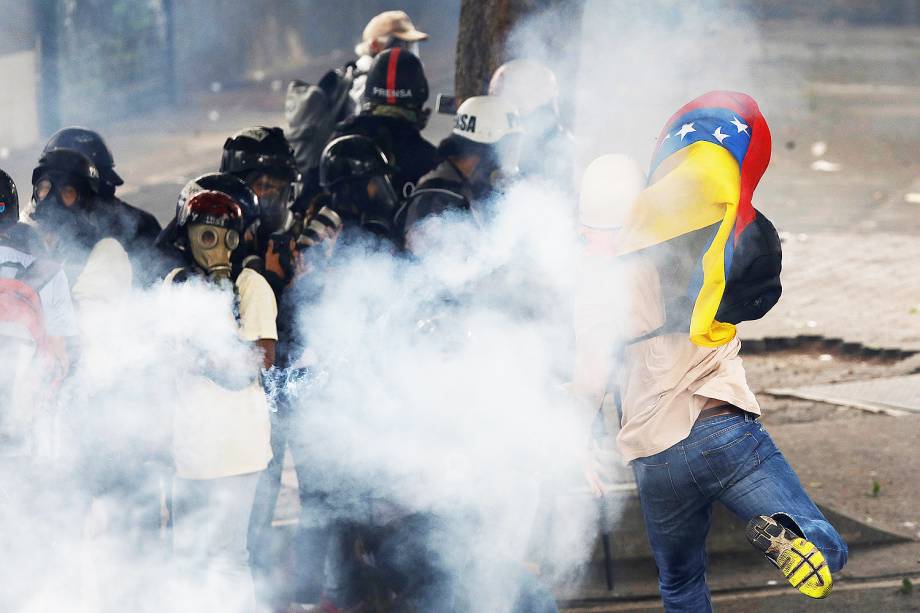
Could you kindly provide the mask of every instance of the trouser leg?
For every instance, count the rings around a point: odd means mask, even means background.
[[[705,550],[705,542],[711,522],[711,505],[696,488],[681,451],[672,449],[667,452],[632,462],[634,469],[649,541],[659,572],[659,587],[665,611],[670,612],[704,613],[712,610],[706,575],[707,560]]]
[[[245,613],[255,611],[255,597],[249,562],[247,538],[251,510],[260,472],[207,480],[174,479],[174,551],[182,572],[188,573],[189,578],[201,582],[192,584],[192,589],[197,592],[195,602],[204,602],[223,611]]]
[[[797,476],[762,425],[755,423],[750,433],[759,440],[755,451],[757,464],[756,468],[736,481],[728,485],[719,500],[731,511],[745,522],[758,515],[770,515],[781,524],[812,542],[823,554],[831,571],[836,572],[846,564],[848,551],[847,546],[840,535],[816,506],[802,486]]]

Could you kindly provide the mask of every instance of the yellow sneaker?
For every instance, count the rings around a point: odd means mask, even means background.
[[[746,536],[753,546],[762,552],[773,564],[777,566],[789,583],[803,594],[811,598],[820,599],[827,597],[832,590],[832,577],[824,557],[814,544],[786,529],[769,516],[758,516],[751,519],[746,528]]]

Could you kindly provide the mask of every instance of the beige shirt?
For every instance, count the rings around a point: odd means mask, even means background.
[[[664,451],[687,437],[703,408],[729,403],[753,414],[760,415],[760,408],[747,383],[739,352],[741,342],[737,339],[716,348],[702,347],[692,344],[685,332],[657,336],[626,346],[623,361],[612,380],[619,386],[622,408],[621,427],[617,439],[623,460],[627,462]],[[609,270],[597,272],[582,282],[576,302],[576,332],[577,352],[574,382],[576,393],[593,407],[599,407],[611,373],[617,369],[613,355],[617,343],[654,331],[664,323],[664,309],[657,270],[644,256],[632,256],[618,261],[610,259]],[[608,289],[605,293],[598,289],[601,284],[622,288],[623,297]]]
[[[256,472],[265,469],[271,459],[269,406],[258,380],[242,390],[227,389],[204,377],[197,377],[180,393],[180,401],[174,413],[173,450],[177,476],[186,479],[211,479]],[[239,302],[239,338],[245,341],[268,339],[277,340],[276,320],[277,310],[274,294],[265,279],[254,270],[244,269],[236,280]],[[166,284],[171,283],[178,269],[167,275]]]
[[[686,332],[658,336],[627,346],[618,382],[620,386],[622,409],[621,427],[618,442],[625,461],[656,454],[669,448],[687,437],[703,408],[728,403],[754,414],[760,415],[760,408],[747,382],[739,352],[741,343],[737,338],[719,347],[702,347],[691,343]],[[641,255],[630,259],[627,267],[632,299],[627,327],[629,339],[640,336],[656,329],[664,323],[664,311],[657,270],[653,264]]]

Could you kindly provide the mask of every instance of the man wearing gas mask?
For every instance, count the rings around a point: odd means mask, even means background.
[[[259,220],[249,229],[250,239],[249,244],[256,252],[245,258],[247,267],[261,273],[272,288],[278,306],[276,368],[264,374],[265,382],[276,409],[271,415],[271,442],[273,459],[260,477],[250,520],[248,537],[251,560],[257,581],[271,584],[265,592],[272,593],[285,578],[281,576],[286,569],[272,557],[271,525],[280,488],[285,449],[289,444],[298,474],[298,481],[303,484],[302,442],[297,437],[298,431],[289,429],[288,422],[294,417],[286,383],[289,378],[305,376],[305,371],[296,361],[302,351],[302,342],[295,325],[304,294],[300,285],[296,291],[288,289],[299,269],[296,240],[303,232],[304,220],[290,209],[300,178],[296,166],[293,151],[280,128],[257,126],[240,131],[225,141],[220,169],[241,179],[252,189],[259,201]],[[298,533],[298,549],[311,550],[310,540],[318,537],[307,530]],[[297,565],[297,570],[306,567],[308,560]]]
[[[458,109],[452,134],[440,143],[438,150],[444,160],[434,170],[423,177],[407,202],[397,214],[396,222],[410,251],[416,252],[422,242],[421,223],[424,219],[451,211],[468,212],[479,223],[484,223],[489,214],[489,203],[501,189],[504,183],[517,172],[521,133],[516,112],[506,100],[493,96],[478,96],[467,99]]]
[[[404,198],[410,192],[421,177],[437,165],[438,157],[437,149],[421,136],[421,132],[427,122],[431,110],[423,108],[429,96],[428,84],[421,62],[415,55],[400,48],[392,48],[382,52],[375,57],[368,74],[360,113],[339,124],[333,138],[345,135],[359,135],[368,137],[385,155],[393,167],[393,179],[397,194]]]
[[[77,151],[69,149],[54,149],[42,155],[32,175],[33,191],[28,216],[35,225],[51,257],[62,262],[72,286],[72,294],[77,307],[95,302],[107,302],[121,298],[131,290],[133,271],[128,255],[122,243],[111,235],[105,214],[100,212],[100,172],[91,159]]]
[[[247,545],[247,535],[257,484],[271,458],[269,408],[259,380],[259,370],[272,367],[275,352],[277,310],[273,292],[263,277],[251,268],[233,269],[233,254],[240,247],[244,224],[244,209],[258,207],[257,197],[240,179],[225,173],[214,173],[194,179],[181,191],[176,212],[177,247],[185,256],[185,265],[170,272],[164,281],[167,287],[177,283],[206,283],[234,292],[240,341],[252,343],[260,357],[257,363],[228,363],[225,355],[204,355],[202,370],[183,390],[173,423],[174,495],[174,549],[178,559],[194,577],[201,573],[222,586],[213,593],[237,595],[243,611],[255,611],[255,598]],[[225,317],[234,317],[230,308]]]
[[[343,235],[339,240],[349,242],[361,235],[370,235],[389,242],[397,240],[393,219],[400,202],[391,181],[392,169],[386,157],[370,139],[362,136],[344,136],[331,141],[323,152],[320,165],[320,184],[331,196],[330,207],[343,222]]]
[[[130,205],[116,197],[116,189],[125,182],[114,169],[115,163],[111,152],[102,137],[96,132],[82,127],[67,127],[53,135],[43,149],[42,156],[61,150],[76,151],[89,159],[98,171],[98,187],[91,197],[94,221],[101,235],[114,237],[126,250],[132,263],[135,284],[146,286],[158,278],[159,271],[152,264],[156,255],[154,243],[161,229],[155,217],[149,213]]]
[[[293,243],[303,222],[291,212],[291,206],[295,198],[300,177],[296,167],[293,150],[285,138],[281,128],[274,127],[255,126],[243,130],[227,139],[223,148],[220,171],[229,173],[241,179],[253,190],[259,201],[259,219],[248,231],[251,245],[259,259],[250,259],[248,264],[262,274],[273,288],[277,299],[293,277],[295,270]]]

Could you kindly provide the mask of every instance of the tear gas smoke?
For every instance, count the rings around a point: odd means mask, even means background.
[[[448,555],[458,576],[463,576],[477,611],[508,610],[511,584],[499,561],[543,560],[548,580],[574,580],[589,558],[596,530],[596,509],[583,484],[580,469],[587,427],[560,386],[572,376],[571,312],[579,250],[572,195],[541,179],[519,183],[493,204],[485,227],[448,215],[425,221],[419,258],[410,261],[371,251],[361,244],[338,248],[318,299],[304,297],[297,321],[322,376],[292,387],[296,426],[307,445],[312,488],[331,493],[327,506],[303,509],[302,521],[384,522],[394,515],[429,511],[452,520],[452,528],[437,546]],[[5,560],[3,599],[22,611],[111,609],[192,611],[243,608],[228,588],[173,567],[143,515],[168,483],[171,422],[190,379],[205,376],[231,387],[252,378],[257,358],[236,336],[229,293],[193,284],[136,292],[122,301],[88,306],[80,312],[82,358],[56,401],[57,425],[35,482],[12,494],[24,500],[21,516],[4,518]],[[582,165],[602,153],[625,151],[645,162],[661,122],[687,99],[713,87],[756,91],[748,69],[757,52],[756,31],[741,15],[726,16],[716,3],[697,9],[589,1],[581,29],[553,12],[527,20],[511,37],[508,56],[541,59],[556,72],[576,114],[562,118],[574,128]],[[585,493],[544,531],[538,517],[577,489]],[[548,49],[550,26],[579,40],[562,60]],[[151,465],[129,466],[138,456],[160,458]],[[620,303],[621,288],[613,285],[605,289]],[[96,528],[83,533],[87,514]],[[91,503],[96,490],[111,492]]]

